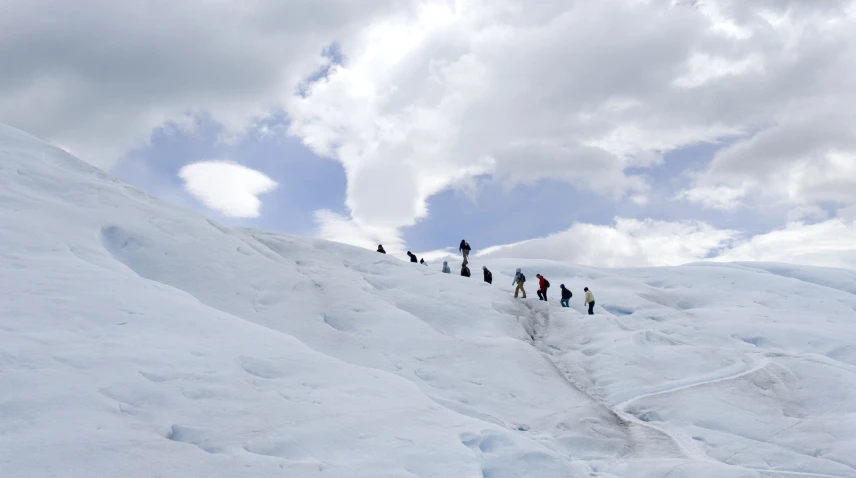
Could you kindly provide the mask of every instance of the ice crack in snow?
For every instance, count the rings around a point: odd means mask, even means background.
[[[698,462],[721,463],[731,467],[773,476],[791,476],[829,478],[841,478],[840,476],[820,473],[755,468],[736,464],[727,463],[727,460],[717,460],[709,456],[699,443],[691,437],[674,430],[667,430],[665,426],[658,426],[643,420],[626,410],[634,402],[645,399],[735,380],[754,374],[768,367],[772,362],[771,357],[763,356],[755,359],[747,366],[738,371],[727,370],[712,377],[681,383],[665,385],[654,390],[636,394],[611,405],[589,393],[572,378],[566,374],[556,360],[555,353],[562,351],[550,345],[546,345],[543,341],[550,326],[551,313],[550,309],[536,310],[530,303],[524,303],[529,312],[523,317],[525,323],[521,323],[531,339],[530,343],[540,351],[545,358],[570,386],[611,411],[620,420],[652,430],[669,438],[687,459]],[[636,331],[622,324],[615,324],[623,330]],[[831,460],[850,468],[850,466],[837,460]],[[781,429],[777,434],[786,431]]]

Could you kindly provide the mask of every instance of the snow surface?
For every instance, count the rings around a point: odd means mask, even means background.
[[[0,471],[1,477],[591,477],[856,477],[856,272],[774,264],[695,264],[680,267],[606,270],[546,261],[493,260],[494,285],[481,282],[481,263],[472,263],[473,278],[439,273],[441,264],[419,265],[337,243],[228,227],[163,202],[17,130],[0,126]],[[511,275],[517,266],[527,274],[529,299],[512,299]],[[533,284],[537,271],[551,279],[550,303],[538,302]],[[591,287],[598,303],[595,316],[584,315],[582,287]],[[560,283],[574,291],[570,310],[558,307]]]

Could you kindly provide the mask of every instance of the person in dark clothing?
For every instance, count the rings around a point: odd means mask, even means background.
[[[420,264],[428,266],[427,265],[427,264],[424,260],[424,258],[420,259]]]
[[[595,305],[595,300],[593,295],[591,291],[585,286],[584,290],[586,294],[585,297],[585,303],[588,307],[588,315],[595,315],[593,310]]]
[[[470,277],[471,275],[470,271],[465,262],[463,265],[462,263],[461,276],[467,277]]]
[[[418,262],[416,257],[412,252],[408,251],[407,254],[410,258],[410,262],[412,263],[416,263]]]
[[[572,292],[566,288],[564,284],[560,285],[562,297],[560,301],[561,306],[567,308],[569,307],[569,301],[572,296]]]
[[[539,274],[535,274],[539,279],[539,289],[537,293],[539,300],[547,301],[547,289],[549,286],[549,282],[546,278]]]
[[[379,253],[386,254],[386,252],[383,247],[382,245],[378,245],[377,252]]]
[[[462,252],[464,263],[465,264],[469,263],[468,262],[468,255],[471,249],[469,245],[463,238],[459,246],[459,251]]]
[[[484,281],[490,284],[492,283],[492,273],[485,267],[487,266],[483,266]]]

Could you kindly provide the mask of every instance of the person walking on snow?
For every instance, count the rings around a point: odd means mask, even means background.
[[[416,256],[410,251],[408,251],[407,254],[410,258],[410,262],[412,263],[416,263],[418,262]]]
[[[561,306],[567,308],[569,307],[569,301],[572,296],[572,292],[566,288],[564,284],[561,284],[560,286],[562,297],[560,301]]]
[[[383,247],[382,245],[378,245],[377,252],[379,253],[386,254],[386,252]]]
[[[464,264],[468,264],[468,255],[471,249],[469,245],[463,238],[459,246],[459,251],[462,252]]]
[[[522,291],[522,298],[526,298],[526,292],[524,288],[525,279],[525,275],[522,273],[520,268],[517,268],[513,281],[513,285],[516,285],[514,296],[516,298],[518,297],[518,293]]]
[[[444,261],[443,264],[442,272],[448,274],[452,273],[451,272],[451,270],[449,266],[448,265],[447,261]]]
[[[595,304],[595,300],[593,295],[591,291],[586,287],[584,288],[585,294],[585,305],[588,305],[588,315],[594,315],[593,311]]]
[[[472,276],[471,275],[470,271],[465,262],[464,264],[463,262],[461,272],[461,276],[468,277]]]
[[[543,276],[539,274],[535,274],[539,279],[539,289],[537,293],[539,300],[547,301],[547,289],[550,285],[548,280]]]
[[[484,281],[490,284],[492,283],[492,273],[485,267],[487,266],[483,266]]]

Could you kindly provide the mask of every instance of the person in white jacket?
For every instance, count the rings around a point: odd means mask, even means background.
[[[442,272],[445,273],[450,274],[451,272],[450,268],[448,265],[447,261],[444,261],[443,264]]]
[[[595,305],[595,300],[593,295],[591,291],[586,287],[584,288],[585,294],[585,303],[588,307],[588,315],[595,315],[593,310]]]

